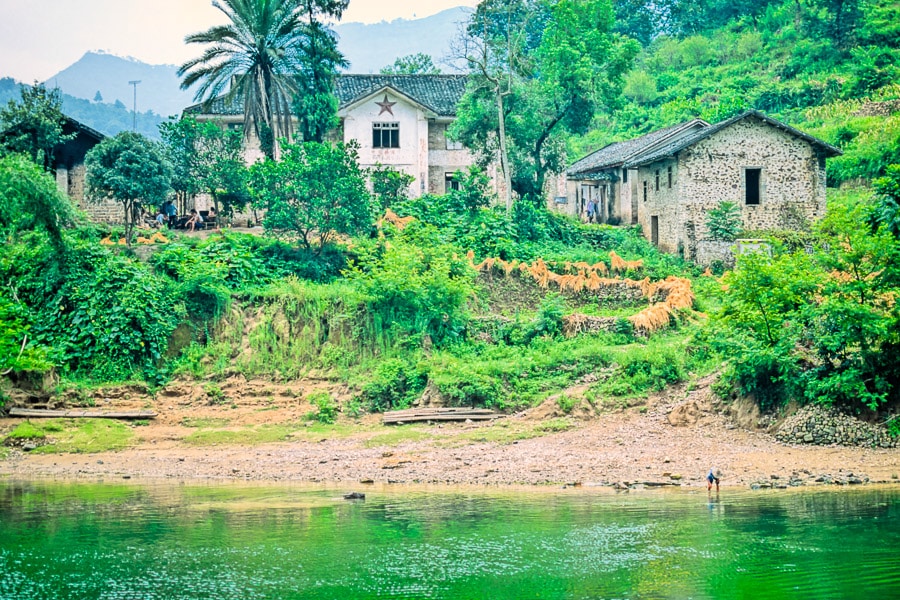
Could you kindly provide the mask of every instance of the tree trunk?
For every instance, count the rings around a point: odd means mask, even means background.
[[[509,214],[512,210],[512,201],[511,178],[505,128],[505,117],[504,110],[503,95],[498,84],[496,91],[496,96],[498,115],[498,128],[500,151],[500,165],[503,176],[505,208]]]
[[[126,246],[130,248],[131,246],[133,230],[133,220],[134,202],[130,200],[124,200],[125,214],[125,231],[124,235],[126,242]]]

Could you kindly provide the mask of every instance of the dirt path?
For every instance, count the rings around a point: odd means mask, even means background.
[[[0,477],[273,480],[352,483],[524,484],[529,485],[569,484],[602,485],[643,482],[701,486],[710,466],[723,470],[723,487],[764,483],[770,485],[816,485],[816,480],[892,482],[900,470],[900,450],[804,446],[785,446],[766,433],[743,430],[717,411],[706,388],[670,391],[664,396],[652,398],[644,406],[578,420],[569,430],[546,433],[540,428],[563,423],[552,401],[534,409],[489,423],[452,423],[383,428],[375,415],[326,433],[299,424],[311,406],[299,398],[325,384],[311,380],[285,387],[260,382],[226,383],[221,386],[230,404],[210,404],[201,385],[177,383],[154,400],[127,395],[100,400],[100,408],[155,408],[161,415],[146,426],[136,427],[137,444],[126,450],[96,454],[45,455],[12,450],[0,464]],[[240,446],[187,444],[185,440],[203,421],[229,431],[293,424],[297,430],[288,441]],[[11,429],[18,420],[0,420],[0,434]]]

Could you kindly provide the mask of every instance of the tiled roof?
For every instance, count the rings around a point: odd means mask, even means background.
[[[393,88],[441,116],[455,116],[457,105],[464,93],[468,79],[468,75],[342,75],[337,78],[335,92],[342,108],[388,86]]]
[[[464,75],[353,75],[338,75],[335,82],[335,93],[342,108],[384,88],[389,86],[441,116],[455,116],[457,104],[465,91],[468,76]],[[243,105],[236,97],[226,103],[226,96],[220,96],[210,101],[191,106],[183,110],[184,114],[243,115]]]
[[[635,156],[626,162],[626,166],[631,168],[652,163],[670,156],[707,138],[746,118],[754,117],[772,126],[804,140],[822,151],[828,156],[837,156],[843,153],[839,149],[815,137],[789,126],[758,111],[750,110],[715,124],[711,126],[675,139],[651,151]]]
[[[579,175],[620,166],[630,159],[654,147],[667,139],[680,134],[695,127],[708,127],[706,123],[699,119],[689,121],[654,131],[633,139],[620,142],[616,142],[602,148],[574,163],[566,172],[570,175]]]

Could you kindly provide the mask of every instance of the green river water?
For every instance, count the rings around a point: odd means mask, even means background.
[[[718,496],[701,491],[648,491],[617,494],[598,488],[539,490],[367,487],[365,501],[342,500],[343,488],[271,485],[136,485],[0,481],[0,599],[262,599],[459,598],[463,599],[714,598],[900,598],[900,487],[887,487],[846,490],[749,491],[725,489]]]

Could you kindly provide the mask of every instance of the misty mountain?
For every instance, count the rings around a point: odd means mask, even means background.
[[[150,110],[162,116],[180,115],[183,108],[193,103],[193,93],[181,90],[176,65],[150,65],[131,58],[126,58],[99,52],[88,52],[72,65],[47,80],[44,84],[49,88],[58,88],[65,93],[78,98],[94,100],[98,91],[104,103],[122,102],[130,111],[134,104],[134,88],[128,81],[141,81],[137,86],[137,108],[139,112]]]
[[[431,56],[435,64],[445,72],[453,72],[452,68],[443,62],[450,51],[451,42],[458,36],[459,24],[466,21],[473,12],[471,8],[455,7],[426,18],[410,20],[401,19],[373,24],[351,23],[340,24],[334,27],[339,39],[339,48],[351,64],[348,73],[377,73],[381,68],[393,64],[396,58],[421,52]]]
[[[149,111],[139,112],[135,119],[130,108],[120,102],[116,103],[95,102],[61,93],[62,109],[63,113],[88,126],[106,135],[111,136],[125,130],[131,130],[134,123],[138,132],[152,139],[160,139],[158,126],[164,119],[157,114]],[[5,107],[10,100],[20,101],[21,97],[20,89],[23,84],[16,82],[11,78],[1,78],[0,83],[0,105]]]
[[[176,65],[151,65],[132,58],[125,58],[102,52],[88,52],[80,59],[44,82],[48,88],[58,88],[62,93],[63,110],[66,114],[107,135],[131,129],[135,89],[128,81],[141,81],[137,86],[137,130],[153,138],[159,138],[157,127],[167,115],[179,116],[184,108],[194,104],[193,90],[181,91]],[[374,24],[350,23],[338,24],[335,28],[340,48],[350,63],[349,73],[375,73],[394,62],[399,57],[417,53],[429,54],[444,72],[453,72],[453,68],[443,61],[450,51],[451,42],[457,37],[460,24],[468,18],[473,9],[458,7],[421,19],[399,19]],[[8,78],[0,81],[0,101],[4,104],[11,98],[19,98],[18,84]]]

